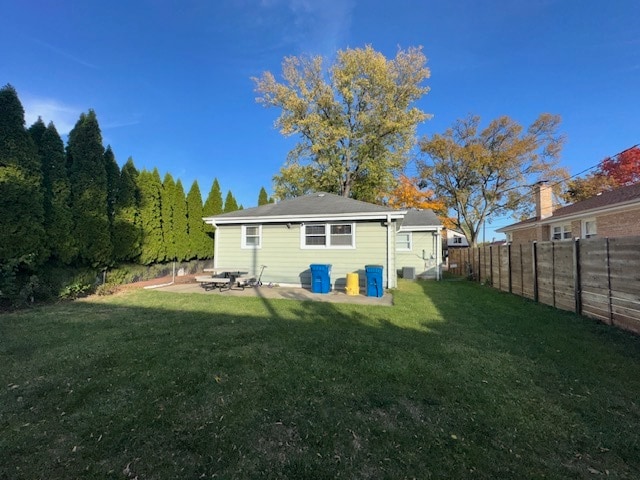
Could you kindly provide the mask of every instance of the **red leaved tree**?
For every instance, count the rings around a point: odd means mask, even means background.
[[[620,186],[629,185],[635,183],[640,182],[640,148],[636,146],[622,152],[618,156],[605,158],[602,162],[600,169],[605,175],[615,180],[615,183]]]
[[[603,160],[596,171],[584,177],[575,179],[568,182],[568,191],[563,195],[563,199],[569,203],[573,203],[584,200],[601,192],[612,190],[619,187],[629,185],[640,182],[640,148],[636,145],[613,157],[608,157]]]

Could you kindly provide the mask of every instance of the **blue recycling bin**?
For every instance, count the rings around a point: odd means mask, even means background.
[[[311,264],[310,267],[312,279],[311,285],[311,289],[313,293],[318,293],[325,294],[330,292],[331,288],[330,278],[331,264]]]
[[[382,297],[384,292],[383,289],[383,266],[379,265],[365,265],[366,279],[366,295],[372,297]]]

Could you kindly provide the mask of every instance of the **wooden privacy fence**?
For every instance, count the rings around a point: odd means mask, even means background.
[[[486,283],[501,290],[529,298],[535,301],[588,316],[636,333],[640,333],[640,237],[578,239],[571,241],[564,241],[454,249],[449,250],[449,271],[454,274],[468,276],[477,281]]]

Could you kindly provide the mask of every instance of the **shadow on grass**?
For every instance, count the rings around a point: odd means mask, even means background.
[[[135,478],[189,478],[218,476],[225,478],[527,478],[544,475],[549,478],[587,477],[591,468],[630,478],[640,473],[637,397],[640,392],[640,352],[632,337],[602,332],[597,325],[469,283],[402,283],[393,308],[279,300],[217,297],[149,292],[56,306],[0,317],[0,349],[2,389],[0,396],[0,478],[68,477]]]

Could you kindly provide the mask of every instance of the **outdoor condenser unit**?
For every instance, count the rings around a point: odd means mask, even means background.
[[[403,267],[402,270],[402,277],[405,279],[411,280],[415,280],[415,267]]]

